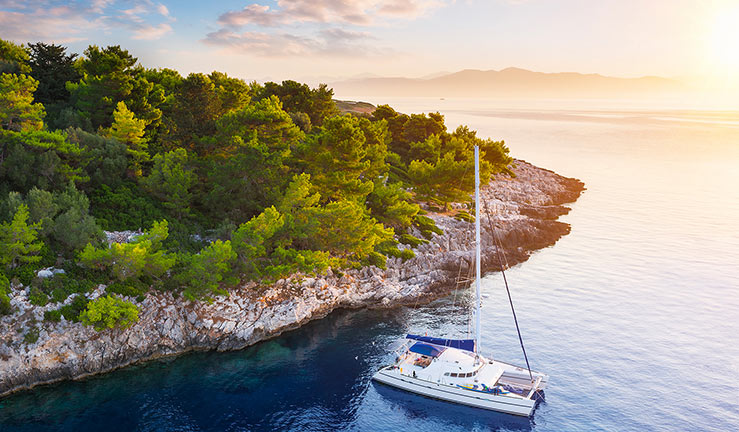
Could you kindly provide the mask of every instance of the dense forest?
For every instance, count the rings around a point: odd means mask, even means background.
[[[473,145],[480,145],[482,178],[507,171],[512,160],[504,143],[480,138],[465,126],[449,132],[439,113],[405,115],[384,104],[370,114],[340,114],[333,100],[333,91],[324,85],[314,88],[294,81],[249,83],[218,72],[183,75],[172,69],[145,69],[129,52],[118,46],[89,46],[82,55],[68,53],[64,46],[41,43],[22,45],[0,39],[0,315],[13,311],[8,297],[11,284],[28,287],[33,305],[60,305],[45,312],[45,319],[81,321],[98,329],[129,325],[137,320],[137,304],[149,290],[168,290],[188,300],[208,300],[247,280],[266,283],[295,272],[310,273],[369,265],[385,267],[387,257],[413,258],[413,249],[439,230],[419,205],[448,211],[450,202],[468,202],[473,189]],[[104,231],[141,230],[131,242],[108,242]],[[84,294],[105,283],[106,295],[89,302]],[[39,277],[39,269],[54,267],[53,277]]]

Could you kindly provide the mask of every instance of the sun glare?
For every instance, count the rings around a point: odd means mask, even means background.
[[[712,37],[710,42],[713,52],[716,67],[723,69],[716,72],[731,73],[739,73],[739,6],[734,6],[719,12],[713,23],[712,32]]]

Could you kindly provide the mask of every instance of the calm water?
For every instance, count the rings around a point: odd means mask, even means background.
[[[196,353],[118,371],[101,377],[47,387],[0,400],[0,431],[207,431],[278,430],[442,431],[485,430],[582,431],[739,430],[739,113],[672,111],[599,103],[565,105],[554,102],[507,104],[473,101],[407,99],[388,102],[402,111],[441,110],[450,125],[465,123],[485,136],[505,139],[516,156],[586,182],[588,190],[563,219],[572,224],[572,234],[510,271],[509,276],[532,367],[550,373],[550,388],[531,420],[497,414],[422,398],[371,383],[370,375],[390,358],[388,350],[407,330],[463,337],[468,329],[469,289],[424,307],[386,311],[341,311],[274,340],[234,353]],[[483,350],[505,360],[523,363],[499,274],[484,278]]]

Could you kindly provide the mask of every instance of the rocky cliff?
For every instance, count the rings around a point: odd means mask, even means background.
[[[58,308],[58,304],[41,307],[32,306],[28,300],[28,289],[18,286],[12,288],[11,301],[17,312],[0,320],[0,396],[36,385],[101,373],[138,362],[197,349],[228,350],[239,349],[297,327],[310,320],[323,317],[337,308],[389,307],[437,298],[454,288],[458,275],[468,275],[474,255],[474,225],[443,214],[431,216],[445,232],[415,249],[416,257],[404,262],[394,257],[388,260],[387,270],[370,267],[338,274],[330,271],[317,277],[296,275],[267,287],[258,287],[252,284],[233,289],[228,297],[219,297],[213,303],[185,301],[168,293],[151,293],[138,304],[141,310],[139,322],[125,330],[116,329],[99,332],[78,323],[62,321],[58,323],[42,322],[45,309]],[[555,219],[570,210],[561,204],[575,201],[584,188],[581,181],[564,177],[522,161],[516,161],[515,178],[501,177],[483,189],[481,197],[486,204],[481,210],[495,213],[491,219],[483,213],[483,268],[487,271],[499,268],[489,221],[492,220],[510,266],[526,260],[531,252],[551,245],[570,231],[570,226]],[[28,344],[23,341],[23,334],[35,321],[42,328],[36,343]],[[101,287],[87,296],[93,298],[103,293]]]

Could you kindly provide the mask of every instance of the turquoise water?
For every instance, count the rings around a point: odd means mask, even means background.
[[[348,430],[461,431],[465,430],[612,431],[739,430],[739,164],[739,113],[649,109],[592,103],[562,107],[553,101],[505,106],[493,102],[409,99],[388,102],[402,111],[441,110],[450,125],[465,123],[485,136],[505,139],[516,156],[584,181],[588,189],[564,219],[572,225],[572,233],[507,273],[532,367],[550,374],[550,389],[530,420],[428,400],[369,382],[372,372],[392,358],[387,352],[405,332],[427,332],[443,336],[466,336],[471,291],[464,290],[426,306],[385,311],[342,311],[273,340],[233,353],[195,353],[164,361],[156,361],[79,382],[60,383],[0,400],[0,431],[145,431]],[[487,275],[483,287],[483,351],[510,362],[523,363],[500,275]]]

